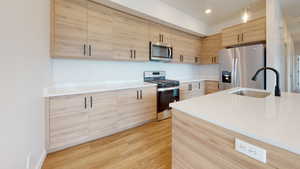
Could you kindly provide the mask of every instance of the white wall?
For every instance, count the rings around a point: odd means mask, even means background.
[[[267,0],[267,66],[272,67],[276,69],[280,72],[281,80],[281,88],[283,91],[287,88],[285,86],[286,70],[286,65],[285,50],[284,41],[285,35],[284,24],[284,20],[280,3],[278,0]],[[273,91],[275,83],[275,76],[273,72],[269,72],[268,75],[267,79],[268,85],[268,90],[269,90]]]
[[[7,1],[0,1],[0,18],[1,22],[0,41],[1,56],[0,69],[0,91],[1,95],[0,100],[0,131],[1,135],[0,144],[0,169],[26,169],[26,161],[27,155],[31,153],[31,164],[30,169],[35,169],[39,164],[40,159],[45,153],[44,111],[44,107],[42,95],[43,93],[43,88],[46,84],[48,76],[49,61],[48,57],[49,45],[49,0],[11,0]]]
[[[155,62],[122,62],[100,61],[78,60],[54,59],[52,62],[53,86],[62,86],[71,84],[77,84],[101,82],[107,82],[130,81],[143,81],[143,71],[152,71],[163,70],[167,72],[167,77],[171,79],[181,79],[218,78],[218,65],[213,65],[203,66],[184,64],[159,63]]]
[[[94,1],[102,3],[120,10],[124,10],[135,15],[147,18],[148,19],[164,24],[175,27],[181,30],[199,35],[206,35],[208,28],[206,24],[198,19],[189,15],[159,0],[151,0],[147,1],[135,0],[94,0]]]

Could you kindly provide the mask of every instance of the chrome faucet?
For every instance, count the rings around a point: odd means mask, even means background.
[[[276,75],[276,79],[275,92],[275,96],[280,97],[281,95],[280,85],[279,87],[280,83],[280,77],[279,73],[276,69],[269,67],[264,67],[260,69],[259,69],[253,77],[252,80],[255,81],[256,81],[257,77],[257,76],[261,71],[266,70],[272,70]]]

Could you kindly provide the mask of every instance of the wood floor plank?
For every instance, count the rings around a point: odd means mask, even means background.
[[[155,122],[149,123],[137,128],[132,129],[107,137],[100,139],[74,147],[61,151],[49,154],[45,161],[42,169],[171,169],[171,120],[170,119],[159,122]]]

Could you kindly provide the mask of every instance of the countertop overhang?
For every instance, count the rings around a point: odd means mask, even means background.
[[[282,97],[275,97],[273,94],[265,98],[256,98],[232,94],[232,92],[242,89],[240,88],[236,88],[212,94],[191,99],[171,104],[171,107],[175,109],[219,126],[239,133],[252,138],[278,147],[300,155],[300,94],[292,93],[282,93]]]

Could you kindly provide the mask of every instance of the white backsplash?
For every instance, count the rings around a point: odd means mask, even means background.
[[[154,62],[120,62],[108,61],[86,60],[55,59],[53,59],[52,64],[53,86],[57,86],[66,85],[100,83],[130,81],[143,81],[143,71],[155,71],[162,70],[167,72],[167,78],[170,79],[180,80],[187,79],[218,79],[218,65],[203,65],[177,64]]]

